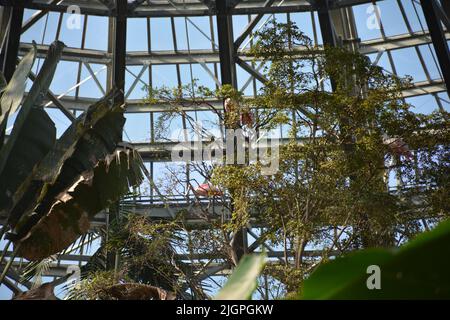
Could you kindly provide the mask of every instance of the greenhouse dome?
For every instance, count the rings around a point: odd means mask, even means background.
[[[450,213],[450,159],[448,118],[450,110],[450,0],[0,0],[0,107],[0,299],[83,299],[201,300],[218,298],[270,300],[296,296],[315,299],[313,284],[325,271],[320,265],[362,249],[402,247],[416,238],[441,229]],[[405,290],[405,297],[435,297],[420,287],[417,292]],[[240,266],[256,269],[256,275],[238,279]],[[450,280],[447,274],[439,282],[445,284],[444,297],[450,298]],[[242,294],[233,281],[256,288]],[[366,297],[359,290],[342,297]],[[441,254],[450,256],[448,244]],[[397,297],[387,291],[386,299]]]

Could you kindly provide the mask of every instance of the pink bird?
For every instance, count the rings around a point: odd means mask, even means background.
[[[235,103],[231,98],[227,98],[226,100],[225,98],[224,106],[225,112],[230,112],[234,111],[235,107]]]
[[[389,137],[385,134],[383,134],[383,143],[389,147],[390,151],[396,155],[401,156],[403,156],[409,160],[410,160],[414,157],[413,156],[406,142],[400,137]]]
[[[253,125],[253,116],[251,112],[245,112],[241,114],[240,117],[242,125],[247,125],[249,127]]]
[[[198,196],[222,196],[223,194],[223,192],[217,187],[208,182],[200,185],[196,188],[194,190],[194,194]]]

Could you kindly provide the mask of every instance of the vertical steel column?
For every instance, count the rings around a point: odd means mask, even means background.
[[[336,38],[332,19],[330,14],[328,0],[317,0],[318,10],[318,17],[321,30],[322,39],[325,46],[333,47],[337,47],[337,40]],[[334,79],[330,79],[332,90],[335,91],[336,89],[336,83]]]
[[[116,102],[121,103],[125,103],[125,78],[126,56],[126,45],[127,23],[127,0],[117,0],[116,11],[114,34],[113,61],[113,85],[121,91],[121,92],[116,99]]]
[[[233,32],[232,17],[229,12],[229,1],[227,0],[216,1],[217,11],[217,24],[219,48],[220,66],[222,84],[230,84],[234,87],[237,87],[235,59],[235,51],[233,37]]]
[[[19,50],[20,38],[22,31],[22,24],[24,13],[24,0],[19,0],[14,3],[11,14],[9,26],[9,31],[0,57],[2,71],[7,81],[9,81],[12,77],[16,68],[17,59]]]
[[[318,17],[321,30],[321,33],[324,45],[336,47],[337,43],[333,26],[333,24],[329,10],[328,0],[317,0],[318,12]]]
[[[120,90],[120,93],[115,98],[114,102],[122,105],[125,101],[125,77],[126,55],[126,44],[127,22],[127,12],[128,4],[127,0],[116,0],[115,16],[111,22],[113,26],[113,30],[114,34],[110,37],[109,44],[110,46],[112,39],[112,52],[113,54],[111,74],[112,78],[112,86]],[[120,202],[116,202],[109,207],[107,224],[110,225],[115,220],[119,218],[120,208]],[[106,258],[108,270],[117,270],[119,261],[119,256],[117,252],[108,252]]]
[[[428,27],[436,53],[445,83],[446,83],[447,91],[450,97],[450,53],[449,48],[440,19],[438,18],[437,9],[438,11],[436,0],[420,0],[423,11]],[[448,9],[449,5],[447,4],[445,9]],[[448,3],[448,1],[444,1],[443,3]]]

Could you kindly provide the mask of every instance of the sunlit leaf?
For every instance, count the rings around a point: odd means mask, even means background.
[[[257,286],[257,280],[265,264],[266,254],[254,254],[252,255],[247,255],[243,257],[223,288],[220,291],[214,298],[216,300],[245,300],[250,299]]]
[[[370,249],[350,254],[320,266],[304,283],[303,299],[450,299],[450,293],[450,237],[450,220],[447,220],[431,231],[419,235],[415,240],[396,250]],[[367,285],[368,278],[375,274],[367,268],[374,265],[380,267],[380,289],[369,289]]]
[[[142,181],[142,161],[138,153],[131,149],[118,149],[114,153],[99,161],[93,169],[84,172],[71,184],[52,199],[47,200],[51,202],[48,212],[40,218],[35,214],[23,217],[15,230],[17,237],[14,243],[21,245],[18,255],[33,261],[42,259],[63,250],[72,243],[81,235],[86,233],[89,229],[91,220],[97,213],[117,200],[128,191],[131,186],[139,185]]]
[[[6,81],[2,73],[0,80],[0,89],[5,90],[0,101],[1,110],[0,117],[0,125],[3,125],[3,121],[6,121],[7,115],[12,114],[16,111],[20,104],[22,100],[25,91],[27,78],[31,70],[35,60],[36,56],[36,48],[34,44],[30,51],[24,57],[20,62],[17,67],[11,79],[5,88]]]

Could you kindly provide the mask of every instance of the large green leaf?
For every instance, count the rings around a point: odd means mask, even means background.
[[[58,140],[55,146],[41,162],[34,178],[36,180],[41,180],[52,185],[54,183],[59,173],[59,170],[64,162],[75,152],[75,148],[79,141],[87,131],[96,126],[99,120],[106,116],[114,107],[112,100],[113,101],[118,92],[117,90],[113,89],[104,97],[89,107],[87,111],[77,118],[69,127]]]
[[[124,109],[119,106],[114,107],[108,100],[103,100],[103,103],[93,105],[92,109],[102,109],[88,112],[86,116],[72,125],[58,142],[55,147],[35,169],[33,173],[22,185],[14,197],[14,205],[9,215],[8,223],[20,239],[24,237],[32,226],[48,213],[56,197],[68,187],[72,185],[84,172],[92,170],[99,161],[115,150],[122,137],[122,129],[125,120],[123,114]],[[15,225],[22,216],[26,222],[19,226]]]
[[[249,300],[257,286],[257,279],[261,272],[265,264],[266,254],[254,254],[252,255],[246,255],[240,260],[239,264],[230,277],[227,282],[217,295],[213,298],[216,300]]]
[[[33,212],[40,201],[46,201],[50,203],[58,193],[62,192],[65,188],[73,183],[73,180],[88,168],[77,166],[73,168],[67,165],[63,173],[62,170],[64,163],[76,153],[83,137],[94,130],[100,120],[110,113],[113,107],[112,101],[117,91],[112,89],[106,96],[88,108],[89,109],[75,120],[58,140],[52,148],[28,177],[23,182],[14,195],[13,200],[13,204],[8,216],[8,224],[11,228],[15,227],[20,218],[28,213]],[[114,126],[108,129],[114,132],[120,131],[122,121],[120,113],[124,110],[119,108],[119,128],[114,129]],[[102,156],[106,155],[113,151],[116,145],[108,150],[108,152],[103,152]],[[117,142],[120,138],[116,138]]]
[[[42,259],[61,251],[90,229],[90,221],[94,215],[120,198],[124,194],[128,192],[129,188],[140,184],[143,178],[142,171],[143,163],[137,151],[126,148],[122,148],[98,162],[94,169],[83,173],[73,184],[69,186],[55,198],[48,213],[37,222],[32,218],[26,219],[17,231],[21,235],[28,230],[27,234],[14,244],[21,244],[18,255],[34,261]]]
[[[0,151],[0,212],[4,211],[8,212],[12,205],[14,196],[18,188],[30,174],[37,163],[42,160],[53,146],[56,140],[56,130],[54,124],[41,107],[39,107],[50,85],[64,46],[62,42],[56,42],[51,45],[46,59],[29,93],[26,97],[18,114],[12,131],[5,145]]]
[[[1,78],[0,92],[4,92],[0,100],[0,148],[3,144],[8,115],[13,114],[19,106],[22,100],[25,91],[27,78],[31,70],[35,60],[37,50],[34,44],[27,55],[21,60],[14,73],[9,83],[5,85],[6,81],[2,73]]]
[[[446,220],[432,231],[421,234],[414,240],[397,250],[371,249],[356,252],[322,265],[305,281],[302,298],[307,299],[450,299],[450,220]],[[380,279],[381,289],[368,289],[367,282],[368,278],[372,276],[372,271],[368,271],[368,267],[374,265],[380,268]]]

